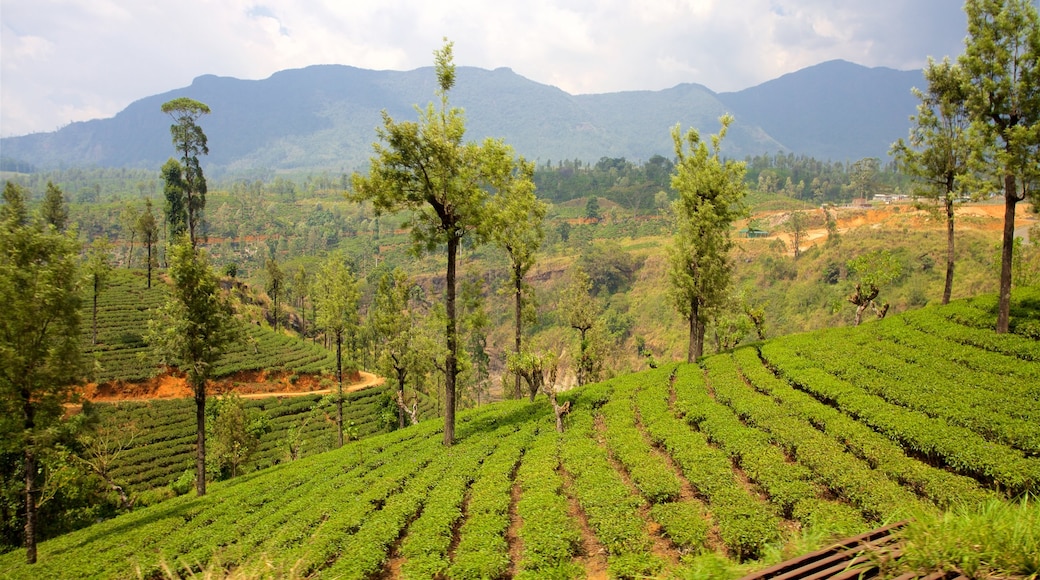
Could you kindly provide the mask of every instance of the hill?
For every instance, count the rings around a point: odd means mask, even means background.
[[[504,68],[491,71],[460,66],[452,103],[466,110],[469,138],[502,137],[522,155],[543,162],[565,159],[595,161],[604,156],[646,160],[658,154],[671,158],[674,151],[669,131],[677,123],[711,134],[718,129],[717,118],[728,111],[737,117],[726,143],[726,154],[736,157],[790,151],[846,161],[868,156],[886,157],[889,144],[905,136],[914,105],[910,90],[921,74],[869,68],[837,60],[799,71],[741,92],[718,94],[701,85],[686,84],[660,91],[634,91],[595,95],[571,95],[555,87],[536,83]],[[172,153],[168,130],[170,119],[159,111],[162,102],[185,95],[208,104],[214,112],[200,122],[209,137],[210,154],[205,160],[207,175],[218,176],[223,171],[307,169],[352,170],[367,163],[382,109],[397,119],[415,118],[414,104],[424,105],[434,97],[434,74],[429,67],[406,72],[365,70],[347,66],[323,65],[278,72],[264,80],[246,80],[208,75],[196,78],[190,86],[139,99],[112,118],[73,123],[55,132],[5,138],[0,143],[7,166],[85,166],[158,168]]]
[[[0,556],[0,575],[12,578],[105,577],[162,577],[173,573],[292,577],[602,577],[693,575],[731,577],[819,543],[914,514],[927,515],[964,504],[987,505],[1040,491],[1040,406],[1037,387],[1040,382],[1040,288],[1022,288],[1014,295],[1015,334],[992,333],[996,297],[986,296],[910,312],[856,328],[840,328],[780,338],[703,359],[699,365],[671,365],[563,393],[571,405],[564,434],[556,434],[548,401],[507,401],[460,413],[455,447],[443,449],[435,420],[211,487],[207,496],[177,498],[40,544],[40,563],[28,568],[20,551]],[[1021,538],[1008,551],[1028,549]]]

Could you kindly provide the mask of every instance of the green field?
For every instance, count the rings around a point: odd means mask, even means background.
[[[910,312],[861,326],[794,335],[705,358],[699,365],[671,365],[563,393],[572,404],[564,435],[555,433],[549,402],[506,401],[460,413],[455,447],[442,448],[439,420],[356,441],[348,446],[213,485],[205,497],[181,496],[40,544],[38,565],[26,567],[21,550],[0,556],[0,575],[7,578],[160,577],[167,573],[281,577],[364,578],[572,578],[607,570],[614,577],[723,577],[762,567],[824,542],[908,517],[994,501],[1005,502],[1040,492],[1040,344],[1031,327],[1040,317],[1040,288],[1015,292],[1015,333],[1000,335],[991,332],[993,296]],[[1040,530],[1025,530],[1024,538],[1040,538]]]
[[[98,297],[98,341],[92,346],[92,296],[85,296],[83,314],[83,345],[85,356],[95,363],[91,378],[96,382],[145,380],[163,371],[158,358],[145,340],[150,314],[168,298],[168,287],[155,275],[151,289],[146,289],[144,271],[116,269]],[[225,377],[240,371],[263,370],[309,373],[333,372],[335,368],[335,353],[296,336],[274,331],[270,327],[242,322],[240,339],[231,345],[214,369],[213,378]]]

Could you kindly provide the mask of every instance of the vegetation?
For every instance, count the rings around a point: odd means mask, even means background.
[[[163,167],[163,177],[167,202],[167,219],[173,238],[186,230],[192,247],[196,247],[201,236],[203,215],[206,204],[207,183],[200,164],[199,156],[209,154],[207,137],[197,122],[202,115],[210,113],[209,106],[185,96],[163,103],[161,110],[173,117],[174,123],[170,128],[173,143],[180,156],[179,161],[171,158]]]
[[[921,574],[940,569],[927,538],[958,535],[952,523],[969,512],[994,523],[977,526],[978,541],[946,545],[967,555],[961,573],[1009,575],[1035,573],[1035,505],[1021,498],[1038,492],[1040,473],[1033,428],[1040,412],[1033,400],[1040,356],[1035,338],[986,330],[998,314],[996,295],[911,312],[862,326],[780,338],[686,364],[621,377],[559,394],[572,404],[561,435],[553,427],[554,417],[546,399],[501,402],[460,413],[456,444],[446,453],[437,441],[442,424],[433,420],[219,484],[204,498],[179,497],[43,543],[38,564],[31,568],[10,554],[0,556],[0,572],[13,578],[90,573],[105,576],[192,574],[217,566],[227,571],[248,570],[262,559],[270,569],[301,576],[371,577],[392,568],[404,574],[488,577],[510,570],[525,577],[580,577],[601,564],[617,578],[692,573],[713,562],[729,562],[724,578],[768,565],[780,558],[902,517],[915,516],[921,526],[908,531],[907,566]],[[1016,289],[1012,319],[1035,320],[1040,311],[1040,288]],[[971,545],[999,552],[984,555]]]
[[[0,215],[0,300],[11,310],[0,318],[0,424],[5,453],[21,453],[24,499],[24,544],[29,565],[37,561],[38,508],[49,499],[48,487],[54,483],[48,475],[46,456],[53,446],[56,426],[60,424],[62,407],[79,375],[81,358],[78,342],[81,297],[76,259],[78,245],[74,234],[61,232],[50,219],[53,215],[30,216],[26,206],[25,191],[9,182],[5,185],[3,211]]]
[[[1000,276],[1000,307],[996,327],[998,332],[1008,332],[1016,206],[1038,188],[1034,186],[1040,178],[1040,170],[1036,161],[1040,154],[1040,18],[1035,5],[1027,0],[966,0],[965,8],[968,18],[968,34],[960,61],[967,79],[965,105],[974,130],[981,138],[983,147],[975,147],[976,163],[1002,186],[1005,209]]]
[[[196,487],[199,497],[205,494],[206,473],[205,456],[205,406],[207,384],[212,375],[214,366],[221,359],[227,344],[236,338],[236,327],[230,306],[220,291],[216,277],[211,270],[204,251],[195,249],[190,239],[182,236],[181,241],[174,246],[169,275],[173,283],[171,298],[158,311],[149,324],[148,341],[166,364],[182,369],[186,374],[195,399],[197,427]]]

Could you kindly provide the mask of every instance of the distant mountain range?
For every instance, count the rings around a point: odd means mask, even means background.
[[[555,87],[534,82],[504,68],[490,70],[460,66],[450,102],[466,110],[468,140],[501,137],[520,154],[543,163],[563,159],[595,161],[603,157],[623,157],[637,162],[655,155],[675,156],[669,130],[677,124],[715,134],[721,114],[729,112],[737,118],[723,146],[723,153],[733,158],[784,151],[837,161],[854,161],[864,157],[886,157],[890,144],[907,133],[916,102],[909,89],[924,84],[921,72],[870,68],[843,61],[829,61],[738,92],[716,93],[701,85],[685,84],[659,91],[634,91],[574,96]],[[0,139],[0,156],[40,168],[81,166],[157,168],[174,153],[168,131],[171,119],[160,111],[161,103],[185,95],[208,104],[213,112],[199,122],[209,138],[210,154],[204,162],[208,170],[293,169],[348,171],[364,166],[370,156],[383,109],[397,120],[416,119],[414,104],[424,105],[434,99],[435,75],[430,67],[404,72],[366,70],[342,65],[320,65],[278,72],[265,80],[246,80],[208,75],[196,78],[191,86],[140,99],[111,118],[73,123],[57,131]]]

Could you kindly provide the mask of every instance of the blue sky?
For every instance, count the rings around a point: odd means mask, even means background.
[[[573,94],[667,88],[683,82],[696,82],[720,92],[742,89],[826,60],[843,59],[865,65],[909,70],[922,68],[928,57],[956,56],[962,49],[966,26],[961,2],[954,0],[517,0],[362,0],[2,0],[0,7],[0,136],[55,130],[71,122],[112,116],[139,98],[189,85],[194,77],[209,74],[259,80],[279,70],[317,64],[344,64],[373,69],[407,70],[429,65],[444,36],[455,42],[455,64],[492,69],[505,66],[534,81],[554,85]]]

